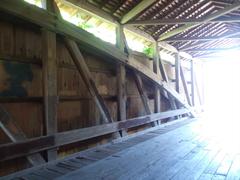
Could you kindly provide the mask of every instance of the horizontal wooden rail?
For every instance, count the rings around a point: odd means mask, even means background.
[[[27,139],[27,140],[14,143],[10,143],[5,145],[1,145],[0,148],[1,155],[2,157],[0,158],[4,160],[16,158],[18,157],[25,156],[30,153],[29,152],[29,151],[34,152],[38,152],[40,148],[41,149],[45,148],[48,149],[48,147],[53,146],[54,146],[55,142],[55,137],[53,136],[43,136],[39,138],[37,138]],[[8,158],[9,157],[11,158]]]
[[[195,113],[191,109],[187,102],[173,89],[168,85],[162,82],[161,78],[151,70],[147,68],[142,64],[136,61],[131,61],[126,54],[122,52],[116,47],[97,38],[93,35],[82,29],[66,21],[59,19],[53,14],[44,10],[29,4],[22,1],[17,1],[1,0],[0,7],[1,12],[4,12],[11,15],[17,16],[17,18],[20,18],[36,25],[43,28],[56,32],[56,33],[64,36],[69,37],[77,42],[80,47],[92,53],[103,54],[106,56],[110,57],[118,63],[122,63],[126,65],[126,67],[136,70],[142,75],[146,77],[161,88],[168,92],[170,95],[176,99],[180,105],[191,110],[191,115],[195,118]]]
[[[26,140],[16,143],[11,143],[5,144],[0,146],[0,161],[3,161],[29,155],[49,149],[55,148],[64,145],[81,141],[108,134],[135,127],[149,123],[176,116],[186,114],[190,112],[188,109],[178,109],[178,110],[162,112],[130,119],[122,121],[116,122],[85,128],[68,131],[64,132],[56,133],[55,135],[38,137]]]

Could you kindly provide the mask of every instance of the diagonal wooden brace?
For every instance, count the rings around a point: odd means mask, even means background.
[[[65,43],[70,54],[79,72],[89,91],[98,107],[103,118],[105,122],[110,123],[108,122],[113,122],[113,121],[105,103],[103,99],[99,93],[92,77],[89,70],[84,58],[78,47],[78,46],[75,41],[65,38]]]
[[[4,132],[9,138],[12,142],[17,142],[27,140],[26,136],[23,131],[19,128],[15,122],[10,116],[8,112],[1,106],[0,107],[0,126]],[[45,161],[42,156],[38,153],[36,154],[28,155],[27,158],[30,164],[34,166],[36,166],[45,163]]]
[[[147,93],[146,92],[143,86],[143,84],[141,76],[136,72],[132,73],[134,74],[134,78],[137,86],[138,91],[141,97],[142,103],[143,101],[144,108],[146,112],[147,115],[153,114],[152,113],[149,106]],[[156,124],[154,121],[152,124],[151,122],[152,126],[153,126],[157,125]]]

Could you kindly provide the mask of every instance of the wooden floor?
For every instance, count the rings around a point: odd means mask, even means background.
[[[88,151],[76,154],[68,158],[37,168],[32,169],[18,173],[13,176],[8,176],[7,179],[14,177],[17,179],[51,179],[66,180],[70,179],[77,180],[89,180],[99,179],[114,180],[119,179],[123,180],[130,179],[138,180],[145,179],[153,179],[160,180],[171,179],[188,180],[198,179],[202,180],[215,179],[217,180],[228,179],[240,180],[240,156],[239,152],[228,151],[222,146],[204,134],[201,122],[197,121],[187,120],[158,129],[129,139],[93,149]]]

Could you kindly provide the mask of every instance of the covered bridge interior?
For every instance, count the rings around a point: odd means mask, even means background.
[[[203,113],[207,110],[205,104],[206,82],[209,78],[206,74],[205,63],[210,60],[223,58],[221,52],[237,52],[235,58],[239,60],[240,36],[240,1],[236,0],[0,0],[0,175],[0,179],[36,180],[49,179],[138,179],[203,179],[240,179],[240,147],[239,142],[240,134],[235,134],[234,146],[223,147],[219,134],[224,134],[225,130],[219,132],[217,140],[205,132],[211,132],[219,127],[218,120],[210,127],[210,118]],[[219,98],[216,103],[227,105]],[[219,108],[215,113],[221,118]],[[224,125],[229,122],[225,118]],[[229,86],[226,81],[223,86]],[[215,72],[213,68],[210,74]]]

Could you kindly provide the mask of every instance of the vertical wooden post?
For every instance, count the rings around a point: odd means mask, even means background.
[[[127,119],[126,104],[127,99],[126,92],[126,70],[124,65],[120,64],[119,64],[117,68],[117,84],[118,90],[117,94],[118,100],[118,115],[119,121],[125,120]],[[121,136],[123,136],[127,135],[127,132],[125,131],[121,131]]]
[[[180,92],[180,57],[178,51],[175,55],[175,80],[176,86],[175,84],[176,90],[179,94]]]
[[[180,93],[180,62],[181,64],[180,59],[179,53],[178,51],[175,55],[175,88],[178,93]],[[176,101],[176,105],[178,109],[179,107],[179,105]],[[179,115],[178,117],[180,117]]]
[[[41,0],[42,6],[42,7],[48,11],[56,14],[56,16],[61,17],[60,11],[59,10],[55,2],[55,0]]]
[[[126,69],[124,65],[122,64],[118,64],[117,67],[117,84],[118,90],[117,94],[118,100],[118,115],[119,121],[125,120],[127,119],[126,104],[127,99],[126,90]],[[116,34],[116,44],[119,49],[123,52],[126,50],[127,50],[125,39],[125,37],[122,24],[121,26],[120,24],[116,29],[117,33]],[[121,131],[121,136],[123,136],[127,135],[127,132],[125,131]]]
[[[200,105],[202,106],[203,104],[200,91],[198,85],[196,75],[194,72],[194,83],[196,91]]]
[[[154,54],[153,69],[154,73],[158,74],[159,76],[160,74],[160,69],[159,71],[160,64],[160,60],[158,46],[158,42],[155,42],[154,47]]]
[[[185,94],[187,100],[189,105],[191,106],[191,100],[189,94],[187,82],[184,75],[183,69],[180,65],[180,74],[182,81]]]
[[[156,84],[154,91],[154,111],[155,113],[159,113],[161,110],[161,95],[159,87]],[[159,59],[160,61],[159,55],[158,44],[159,43],[155,42],[154,47],[154,54],[153,69],[154,73],[157,73],[155,74],[160,75],[159,64]]]
[[[204,95],[205,97],[205,89],[204,85],[205,85],[204,81],[204,77],[203,79],[205,72],[204,63],[201,63],[201,80],[200,85],[201,89],[200,92],[201,96],[201,100],[202,112],[204,110],[203,107],[204,109],[205,100]]]
[[[55,134],[57,131],[57,104],[58,100],[57,93],[57,70],[56,49],[56,34],[52,32],[46,30],[42,30],[42,50],[43,72],[43,83],[44,91],[43,89],[44,99],[44,114],[46,130],[46,134],[49,135]],[[57,151],[58,150],[54,149],[52,150],[48,150],[47,155],[48,161],[53,160],[57,158]]]
[[[191,62],[191,92],[192,102],[192,106],[195,106],[195,95],[194,80],[194,63],[192,59]]]
[[[124,36],[125,38],[123,30],[123,25],[118,25],[116,28],[116,44],[117,48],[118,48],[122,51],[124,52],[125,48],[125,43]]]
[[[161,95],[159,87],[155,86],[154,93],[154,113],[158,113],[161,112]],[[161,121],[157,121],[159,125],[160,123],[161,125]],[[157,123],[153,124],[156,125],[156,124]]]

